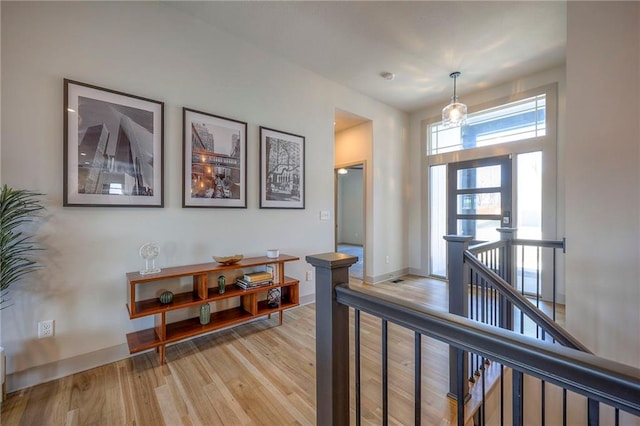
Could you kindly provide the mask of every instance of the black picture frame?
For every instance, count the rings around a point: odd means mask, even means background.
[[[64,78],[64,163],[63,206],[112,207],[164,207],[163,167],[164,155],[164,106],[163,102],[100,87]]]
[[[298,135],[261,126],[260,131],[260,209],[305,209],[305,137]]]
[[[241,121],[183,107],[183,207],[220,208],[247,208],[247,123]]]

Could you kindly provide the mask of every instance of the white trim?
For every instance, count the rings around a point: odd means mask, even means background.
[[[130,356],[127,343],[84,354],[74,357],[68,358],[16,372],[7,375],[7,392],[13,392],[22,389],[65,377],[70,375],[124,359]]]

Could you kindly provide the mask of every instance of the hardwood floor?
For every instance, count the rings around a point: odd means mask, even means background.
[[[309,305],[286,311],[283,326],[278,326],[278,315],[169,346],[166,351],[167,363],[160,366],[156,352],[148,352],[114,363],[9,394],[2,404],[0,424],[7,425],[260,425],[315,424],[315,305]],[[422,423],[429,425],[448,425],[455,422],[455,403],[446,397],[448,389],[448,345],[422,337]],[[390,425],[413,424],[413,333],[389,323],[389,401]],[[381,320],[363,313],[361,317],[362,407],[363,424],[381,424],[382,379],[381,372]],[[391,294],[437,309],[446,309],[448,298],[447,283],[408,275],[399,283],[384,283],[369,287],[382,293]],[[364,285],[356,280],[351,285]],[[351,343],[352,364],[354,349]],[[351,398],[356,401],[352,389]]]

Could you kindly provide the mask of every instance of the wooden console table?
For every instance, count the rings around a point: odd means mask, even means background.
[[[127,308],[131,319],[154,316],[155,324],[153,328],[138,331],[127,334],[128,346],[131,354],[155,348],[159,354],[160,363],[165,364],[165,345],[233,325],[243,323],[254,318],[278,312],[280,325],[283,319],[283,311],[299,304],[299,280],[285,276],[284,263],[299,260],[297,256],[281,255],[277,258],[259,257],[246,258],[232,265],[223,265],[215,262],[164,268],[158,273],[142,275],[138,272],[130,272],[126,274],[129,292]],[[223,294],[218,294],[217,275],[210,280],[211,275],[245,269],[249,271],[268,264],[276,265],[277,271],[273,285],[243,290],[227,277],[228,283]],[[157,284],[161,281],[179,279],[184,277],[192,277],[192,291],[174,294],[173,301],[168,304],[162,304],[157,296],[151,299],[137,300],[142,285]],[[215,302],[234,298],[239,299],[239,306],[212,312],[209,324],[201,325],[198,317],[189,318],[185,320],[168,323],[166,316],[168,312],[197,307],[205,303]],[[273,308],[269,307],[265,298],[267,292],[274,288],[279,288],[281,292],[280,306]]]

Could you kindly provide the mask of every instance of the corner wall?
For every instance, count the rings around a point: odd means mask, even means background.
[[[566,317],[568,330],[598,355],[640,368],[640,193],[640,10],[640,2],[568,2],[567,80],[566,217],[567,252],[566,257],[567,302]]]

